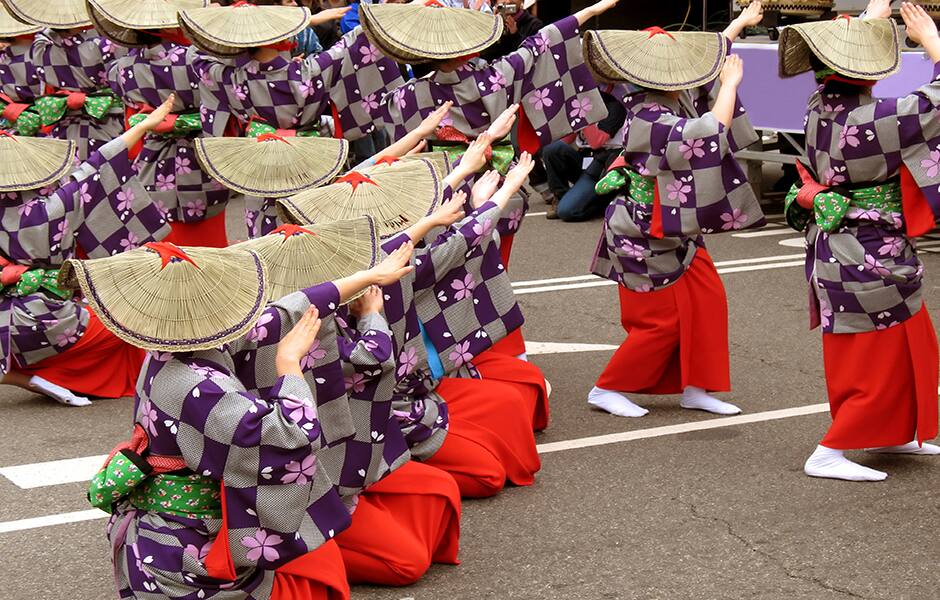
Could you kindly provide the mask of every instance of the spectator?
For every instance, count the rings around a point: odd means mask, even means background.
[[[523,41],[528,37],[538,32],[543,26],[543,22],[529,11],[536,4],[536,0],[526,0],[522,2],[501,2],[496,5],[496,10],[500,12],[504,22],[503,35],[499,41],[481,53],[481,57],[488,61],[505,56],[519,49]],[[520,7],[518,11],[508,12],[501,8],[515,5]]]
[[[542,157],[546,170],[551,197],[548,201],[547,219],[561,219],[568,222],[583,221],[599,215],[611,200],[610,195],[598,196],[595,192],[595,186],[613,160],[619,155],[621,148],[616,143],[610,144],[625,124],[626,112],[621,102],[609,93],[602,93],[609,115],[598,124],[587,127],[578,134],[578,138],[585,146],[582,150],[567,140],[558,140],[544,148]],[[590,160],[585,169],[584,164]]]

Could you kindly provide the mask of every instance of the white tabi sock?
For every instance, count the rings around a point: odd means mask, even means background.
[[[72,406],[88,406],[92,404],[88,397],[79,396],[67,389],[42,378],[38,376],[31,376],[28,382],[30,388],[50,397],[62,404]]]
[[[813,453],[807,460],[804,466],[804,472],[809,476],[844,480],[849,481],[882,481],[888,477],[887,473],[875,470],[853,462],[844,457],[843,451],[829,448],[819,445]]]
[[[624,395],[618,392],[603,389],[595,386],[589,393],[588,398],[588,403],[607,412],[618,416],[629,417],[641,417],[649,413],[649,411],[635,404]]]
[[[926,443],[921,446],[915,441],[903,445],[895,446],[872,448],[866,449],[867,452],[875,453],[894,454],[932,455],[940,455],[940,446],[932,444]]]
[[[688,409],[701,410],[715,414],[724,415],[734,415],[742,412],[740,408],[732,404],[724,402],[707,394],[703,389],[693,386],[688,386],[684,389],[680,403],[680,407]]]

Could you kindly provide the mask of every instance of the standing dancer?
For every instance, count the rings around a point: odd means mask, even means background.
[[[167,240],[181,245],[223,247],[227,245],[224,211],[230,192],[216,183],[201,168],[193,147],[193,140],[202,135],[199,107],[204,100],[198,95],[197,78],[185,58],[189,42],[178,28],[177,9],[205,6],[207,0],[90,0],[88,9],[100,33],[118,45],[132,47],[126,55],[114,61],[108,70],[108,80],[112,90],[126,104],[129,127],[144,117],[173,93],[177,99],[173,111],[154,133],[148,135],[138,152],[136,166],[140,180],[169,220],[173,231]]]
[[[921,7],[905,2],[900,10],[910,39],[922,45],[935,67],[932,80],[907,97],[875,100],[871,93],[872,84],[900,69],[901,57],[898,32],[887,0],[871,0],[864,20],[846,17],[784,29],[780,42],[780,71],[784,77],[814,70],[821,87],[809,100],[806,128],[808,157],[799,166],[802,181],[787,197],[786,213],[789,224],[807,235],[806,273],[811,287],[811,326],[822,326],[825,373],[833,424],[804,466],[806,475],[856,481],[883,481],[888,474],[849,461],[843,451],[866,448],[876,452],[940,455],[940,447],[923,442],[938,435],[938,353],[936,335],[922,295],[923,267],[911,238],[930,232],[940,211],[938,145],[940,141],[940,40],[935,23]],[[843,42],[858,49],[850,57],[837,50]]]
[[[4,383],[45,394],[66,405],[83,406],[91,403],[85,396],[120,397],[132,394],[144,354],[109,333],[99,321],[98,316],[56,283],[59,267],[81,249],[92,257],[109,256],[164,237],[169,231],[157,208],[135,178],[127,150],[159,124],[170,108],[169,102],[119,138],[93,152],[86,163],[74,168],[75,141],[27,138],[4,134],[0,139],[1,164],[9,173],[0,176],[0,262],[3,288],[0,294],[0,348]]]
[[[321,54],[292,61],[290,39],[301,29],[340,18],[348,9],[329,9],[311,16],[305,8],[281,6],[258,6],[242,3],[238,6],[181,11],[181,21],[201,51],[192,51],[189,59],[200,81],[200,93],[203,98],[215,97],[219,109],[206,108],[203,112],[204,127],[214,135],[233,134],[256,137],[268,133],[279,135],[319,135],[321,117],[332,116],[336,136],[356,141],[373,130],[379,98],[386,89],[397,87],[402,81],[397,64],[381,55],[368,41],[359,28],[346,35],[335,45]],[[251,236],[265,235],[277,227],[275,201],[269,198],[247,197],[246,225]]]
[[[102,145],[121,135],[124,130],[124,106],[108,86],[107,73],[111,61],[124,54],[123,50],[98,33],[93,27],[84,0],[65,0],[54,2],[43,0],[3,0],[9,10],[18,18],[28,23],[49,28],[35,35],[29,58],[46,87],[46,95],[36,100],[34,107],[42,119],[43,132],[52,137],[73,140],[77,143],[79,161],[86,161],[91,153]]]
[[[33,64],[29,61],[28,57],[34,36],[43,27],[26,24],[16,19],[0,3],[0,112],[0,127],[19,135],[35,135],[39,133],[41,118],[37,112],[28,110],[35,99],[43,94],[44,86]]]
[[[641,417],[649,411],[633,403],[624,393],[682,394],[681,407],[728,415],[740,412],[740,408],[710,396],[708,392],[730,390],[727,302],[722,282],[699,234],[724,232],[762,224],[764,220],[757,199],[733,153],[759,139],[736,96],[744,69],[738,56],[727,56],[731,43],[746,26],[759,22],[762,16],[760,2],[754,2],[722,33],[673,33],[662,30],[587,32],[585,54],[598,79],[614,83],[626,82],[643,88],[623,98],[628,112],[623,154],[598,186],[599,194],[626,188],[607,209],[604,231],[594,258],[593,273],[618,283],[622,324],[628,334],[587,397],[591,405],[621,417]],[[713,84],[720,73],[721,86]]]

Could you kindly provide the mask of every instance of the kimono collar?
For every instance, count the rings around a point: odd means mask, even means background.
[[[246,68],[253,63],[257,66],[257,72],[267,73],[268,72],[282,70],[288,67],[292,62],[286,58],[283,53],[279,53],[276,57],[269,61],[264,63],[260,63],[254,60],[250,54],[246,53],[236,57],[236,66],[240,68]]]
[[[435,71],[427,76],[436,83],[447,84],[456,84],[465,80],[474,72],[478,70],[482,66],[487,63],[481,59],[475,58],[469,62],[454,71],[449,72]]]

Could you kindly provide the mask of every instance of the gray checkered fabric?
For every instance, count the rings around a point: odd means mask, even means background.
[[[0,92],[15,102],[28,103],[43,94],[45,87],[38,74],[34,65],[29,59],[30,45],[21,43],[14,43],[0,53]]]

